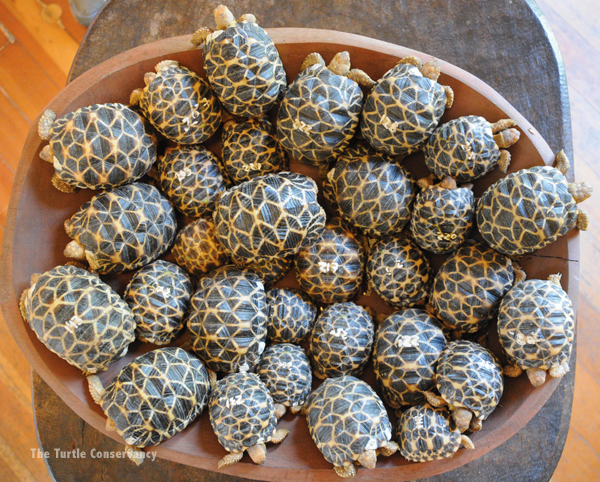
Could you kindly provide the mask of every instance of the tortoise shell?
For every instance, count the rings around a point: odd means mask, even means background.
[[[312,329],[309,340],[309,356],[313,370],[313,374],[320,379],[351,375],[361,376],[370,358],[374,339],[374,326],[372,317],[364,308],[351,302],[332,304],[320,313]]]
[[[421,309],[406,309],[394,313],[385,319],[379,326],[375,337],[373,357],[374,369],[378,386],[384,399],[389,406],[395,409],[400,409],[405,406],[425,402],[423,391],[431,390],[435,385],[435,371],[438,359],[446,344],[446,339],[437,320]]]
[[[463,407],[470,410],[478,420],[485,420],[494,410],[498,404],[503,392],[504,386],[502,369],[496,358],[489,350],[474,342],[466,340],[458,340],[449,343],[439,356],[436,373],[436,384],[441,397],[450,405],[455,408]]]
[[[338,159],[335,166],[327,175],[336,202],[343,218],[368,236],[378,237],[400,231],[410,219],[410,208],[416,192],[416,187],[409,173],[394,158],[363,144],[359,144],[346,150]]]
[[[400,418],[395,432],[395,436],[399,443],[402,456],[411,461],[422,462],[441,459],[452,456],[460,448],[462,435],[459,429],[455,427],[446,408],[434,408],[428,404],[420,404],[405,411]]]
[[[384,237],[373,243],[369,250],[369,255],[367,263],[367,274],[370,286],[390,305],[397,308],[411,307],[423,302],[427,296],[431,285],[431,271],[429,262],[419,247],[412,241],[404,235]]]
[[[124,367],[106,388],[100,403],[107,416],[114,421],[117,431],[124,439],[127,444],[139,447],[154,446],[180,432],[200,414],[207,405],[210,389],[208,373],[201,361],[195,356],[177,347],[164,347],[143,354]]]
[[[491,171],[497,165],[500,155],[500,149],[494,140],[491,125],[484,117],[470,115],[454,119],[436,128],[424,147],[425,163],[431,172],[440,178],[451,176],[459,182],[464,182],[476,179]]]
[[[281,171],[287,171],[289,167],[287,158],[277,139],[275,128],[268,120],[261,118],[249,119],[242,122],[229,121],[225,124],[222,134],[222,151],[223,163],[228,174],[234,184],[239,184],[256,177]]]
[[[410,228],[414,241],[423,249],[435,253],[445,253],[456,249],[468,239],[473,227],[475,200],[472,190],[466,187],[450,189],[437,185],[433,185],[420,192],[416,197],[410,222]]]
[[[231,26],[208,35],[203,45],[204,66],[210,85],[226,109],[232,114],[244,117],[255,117],[269,111],[285,92],[286,84],[286,74],[277,50],[271,38],[256,22],[251,22],[244,19]]]
[[[266,288],[272,286],[285,277],[292,267],[293,263],[293,257],[290,256],[286,257],[262,259],[258,259],[243,266],[252,271],[259,276]]]
[[[312,392],[307,403],[307,424],[313,440],[327,461],[340,468],[354,463],[365,450],[375,450],[382,447],[391,440],[392,428],[386,411],[383,404],[377,395],[367,383],[352,376],[343,376],[326,380]]]
[[[410,154],[421,149],[436,127],[446,108],[446,93],[443,87],[435,81],[423,76],[417,67],[411,64],[400,63],[388,71],[377,83],[365,99],[360,125],[362,135],[374,148],[395,156]]]
[[[325,211],[316,201],[318,189],[314,180],[302,174],[287,172],[258,177],[234,187],[227,191],[219,198],[213,215],[218,239],[233,258],[246,264],[260,259],[279,258],[294,254],[317,239],[325,225]]]
[[[291,157],[301,162],[319,166],[326,166],[343,151],[354,134],[362,107],[363,93],[356,82],[333,72],[323,65],[315,64],[302,71],[288,88],[278,111],[277,132],[280,143]]]
[[[248,270],[241,270],[233,266],[222,266],[200,279],[197,290],[191,300],[187,324],[192,336],[192,348],[211,370],[229,373],[240,371],[247,371],[257,365],[264,350],[267,331],[268,308],[263,284],[257,276]]]
[[[195,276],[206,274],[211,271],[230,262],[230,259],[227,253],[218,241],[216,236],[214,223],[212,219],[200,218],[187,225],[178,232],[172,247],[171,251],[177,264],[183,268],[189,273]]]
[[[106,284],[96,276],[83,269],[73,266],[67,265],[56,267],[40,275],[31,277],[33,282],[30,288],[24,291],[21,300],[21,313],[41,342],[50,350],[71,364],[86,373],[94,373],[106,370],[110,364],[120,359],[126,354],[129,344],[134,340],[135,318],[128,305]]]
[[[155,128],[168,139],[178,144],[190,145],[205,142],[215,133],[221,123],[221,107],[219,101],[210,88],[207,82],[189,69],[179,65],[177,61],[167,60],[156,65],[156,74],[147,75],[144,80],[150,80],[139,95],[139,104],[143,112]]]
[[[159,345],[168,344],[176,338],[184,326],[183,318],[187,311],[193,291],[192,284],[186,272],[178,266],[165,260],[157,260],[145,266],[135,273],[125,289],[124,299],[132,310],[136,323],[136,337],[142,341]]]
[[[186,215],[192,217],[206,216],[212,213],[217,198],[226,188],[226,184],[219,168],[219,161],[217,156],[203,146],[179,146],[166,149],[164,155],[159,159],[158,168],[161,189],[172,203],[174,207]]]
[[[511,256],[516,256],[532,252],[549,244],[565,234],[576,225],[578,212],[576,203],[568,188],[568,183],[563,174],[555,168],[547,166],[536,166],[510,174],[493,184],[483,193],[477,208],[477,225],[482,236],[490,246],[501,253]]]
[[[455,330],[457,335],[465,333],[476,333],[486,328],[496,315],[500,303],[503,297],[513,285],[514,277],[514,269],[510,259],[498,253],[481,243],[472,242],[462,246],[449,257],[442,265],[434,278],[430,300],[433,309],[436,314],[449,329]]]
[[[275,403],[296,409],[305,403],[312,388],[312,375],[309,361],[303,348],[289,343],[272,345],[264,351],[263,357],[258,367],[257,372],[261,380],[265,384]]]
[[[152,186],[142,183],[133,183],[96,195],[89,201],[83,204],[73,216],[65,222],[65,229],[68,235],[84,248],[84,254],[91,268],[103,274],[120,272],[137,268],[151,262],[165,252],[174,240],[177,227],[175,213],[170,203]]]
[[[267,339],[273,343],[285,343],[302,344],[310,332],[313,326],[317,316],[317,309],[307,298],[302,292],[295,290],[284,288],[273,288],[267,292],[267,302],[269,306],[269,319],[267,329]]]
[[[49,139],[49,154],[43,151],[42,156],[54,164],[55,174],[60,181],[75,188],[102,190],[108,189],[137,180],[147,173],[156,159],[156,140],[153,134],[146,131],[143,118],[137,113],[123,104],[111,103],[107,104],[96,104],[78,109],[59,118],[51,111],[46,111],[40,121],[40,136],[44,139]]]
[[[512,363],[525,370],[533,368],[546,370],[563,364],[569,360],[573,344],[575,319],[572,304],[566,292],[556,284],[550,281],[534,279],[520,282],[507,293],[501,303],[498,318],[498,332],[501,344]]]
[[[325,228],[314,242],[300,251],[295,257],[296,277],[302,290],[310,296],[314,301],[327,304],[346,301],[354,297],[358,292],[361,286],[364,269],[364,251],[361,244],[353,232],[345,227],[339,218],[335,218],[326,224]]]
[[[209,408],[210,422],[219,442],[227,451],[235,453],[241,452],[258,444],[268,442],[271,438],[275,431],[277,422],[273,400],[267,388],[257,375],[253,373],[232,373],[218,381],[212,390],[209,402]]]

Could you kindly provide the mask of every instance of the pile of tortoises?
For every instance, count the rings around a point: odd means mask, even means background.
[[[64,223],[70,238],[62,265],[33,276],[20,301],[23,317],[44,345],[88,376],[91,393],[108,417],[107,428],[122,434],[132,460],[141,462],[140,450],[174,436],[206,409],[216,436],[225,451],[218,468],[240,461],[246,451],[257,465],[265,462],[269,443],[283,442],[289,432],[277,422],[303,415],[316,446],[341,477],[355,476],[358,467],[375,468],[378,454],[390,457],[396,452],[416,463],[439,459],[476,444],[465,432],[477,432],[501,401],[506,376],[515,377],[525,371],[535,387],[568,371],[575,324],[572,305],[556,272],[546,280],[527,280],[518,258],[550,244],[572,228],[587,229],[588,217],[577,205],[593,192],[589,184],[568,182],[569,161],[561,151],[555,165],[511,170],[511,149],[521,134],[516,121],[470,115],[452,119],[453,90],[439,83],[440,63],[411,57],[400,59],[376,82],[360,69],[350,68],[350,54],[341,51],[327,62],[316,52],[307,56],[296,79],[288,79],[275,45],[251,13],[236,19],[225,6],[215,9],[216,28],[201,27],[190,40],[203,51],[205,76],[171,60],[162,60],[131,95],[131,106],[115,103],[91,105],[60,116],[46,110],[39,122],[39,136],[50,141],[39,156],[55,165],[51,183],[66,195],[80,189],[99,190]],[[470,181],[488,176],[496,166],[508,173],[475,198]],[[405,166],[404,157],[421,151],[431,175],[419,178]],[[156,346],[128,363],[122,360],[134,338]],[[117,294],[104,277],[123,271],[133,273],[125,291]],[[121,368],[115,379],[102,381],[98,375],[116,362]],[[300,161],[310,165],[311,177],[293,170]],[[493,352],[488,346],[487,337],[500,340]]]

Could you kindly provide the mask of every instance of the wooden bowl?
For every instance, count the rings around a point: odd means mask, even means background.
[[[11,332],[33,367],[70,407],[90,425],[122,443],[117,433],[105,431],[105,416],[89,395],[85,378],[81,372],[52,353],[40,342],[20,316],[18,302],[22,291],[28,287],[31,274],[48,270],[67,261],[61,253],[69,240],[62,223],[95,193],[86,189],[75,194],[64,194],[54,189],[50,182],[54,167],[38,158],[44,144],[37,135],[37,121],[29,133],[14,184],[2,250],[1,291],[2,308]],[[398,454],[380,458],[376,469],[359,468],[356,480],[408,480],[440,474],[467,463],[500,445],[526,424],[546,402],[560,381],[553,378],[537,389],[533,389],[526,376],[507,380],[504,395],[498,408],[483,424],[483,431],[471,435],[476,450],[462,449],[450,459],[419,464],[407,461]],[[67,86],[48,106],[60,116],[81,107],[96,103],[113,102],[127,103],[131,90],[143,86],[143,73],[153,71],[156,62],[172,58],[204,76],[202,53],[190,45],[188,36],[181,36],[138,47],[117,56],[90,70]],[[268,30],[278,48],[288,75],[288,84],[297,75],[302,61],[307,54],[317,50],[328,62],[337,51],[349,50],[353,66],[361,68],[377,80],[403,56],[416,55],[426,62],[431,56],[391,44],[355,35],[324,30],[279,28]],[[509,171],[553,162],[554,154],[533,127],[503,98],[485,83],[459,68],[441,61],[440,83],[450,85],[455,93],[455,104],[444,116],[442,122],[467,114],[479,114],[491,121],[509,117],[516,120],[522,132],[520,141],[511,148],[513,160]],[[253,465],[246,456],[243,461],[220,471],[234,476],[262,480],[302,480],[339,481],[338,477],[311,440],[304,418],[287,413],[279,425],[291,430],[289,437],[279,445],[269,445],[266,463],[262,466]],[[216,441],[206,411],[185,430],[159,446],[147,449],[166,459],[210,470],[217,470],[217,462],[226,452]],[[536,253],[523,257],[521,263],[530,278],[546,278],[549,274],[561,272],[563,286],[569,293],[572,300],[577,300],[579,247],[577,233],[571,233]],[[100,376],[105,383],[133,358],[154,347],[134,341],[127,356]],[[497,169],[474,183],[476,196],[503,175]],[[405,162],[416,175],[427,175],[422,155],[414,155]],[[104,278],[121,293],[130,274]],[[374,296],[367,299],[363,295],[358,301],[376,305],[387,313],[393,311]],[[316,174],[313,170],[292,161],[291,169]],[[280,284],[295,285],[293,272]],[[499,354],[497,340],[492,340],[492,348]],[[433,257],[433,264],[437,267],[443,258]],[[218,141],[208,146],[218,151]],[[372,372],[365,377],[372,382]]]

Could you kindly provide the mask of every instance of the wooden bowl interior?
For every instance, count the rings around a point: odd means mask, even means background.
[[[32,273],[42,272],[67,261],[61,252],[70,240],[63,229],[63,222],[96,193],[86,190],[73,194],[62,194],[50,185],[53,167],[38,157],[46,142],[40,141],[34,125],[29,135],[17,175],[3,253],[3,310],[12,332],[35,369],[78,414],[93,426],[120,441],[118,434],[104,430],[105,417],[88,393],[86,382],[80,371],[46,349],[22,319],[18,309],[18,300]],[[48,107],[60,115],[94,103],[119,102],[127,104],[131,90],[143,86],[143,73],[153,71],[156,63],[164,59],[174,59],[205,77],[201,52],[189,46],[189,36],[161,41],[134,49],[99,65],[66,87]],[[501,444],[529,421],[553,392],[559,381],[551,380],[535,391],[523,375],[516,379],[506,379],[505,391],[499,407],[483,424],[483,431],[471,435],[477,449],[469,451],[461,450],[453,458],[421,464],[410,463],[398,455],[380,458],[375,470],[358,469],[357,480],[376,480],[391,477],[395,480],[407,480],[439,474],[464,464]],[[348,50],[354,67],[362,68],[376,80],[405,55],[419,55],[425,62],[429,56],[408,49],[354,35],[307,29],[274,29],[269,31],[276,43],[288,75],[288,83],[293,81],[305,56],[316,50],[328,61],[339,51]],[[552,163],[552,151],[524,118],[498,94],[478,79],[443,61],[439,82],[451,86],[455,93],[455,104],[444,116],[442,122],[467,114],[480,115],[491,121],[509,117],[516,120],[522,132],[521,139],[511,150],[513,160],[509,172],[522,168]],[[223,470],[229,474],[263,480],[339,480],[337,476],[312,442],[304,418],[287,413],[279,425],[292,431],[282,444],[268,446],[268,456],[264,466],[255,466],[245,457],[242,462]],[[158,447],[148,449],[167,459],[216,471],[216,463],[225,453],[213,433],[206,411],[184,431]],[[550,273],[563,273],[563,285],[576,301],[576,273],[570,261],[579,259],[577,236],[572,233],[534,254],[522,258],[521,263],[530,278],[546,278]],[[155,347],[136,341],[130,347],[128,355],[100,375],[105,384],[131,359]],[[416,154],[406,159],[405,163],[416,176],[427,175],[422,155]],[[496,170],[474,183],[476,196],[504,174]],[[382,312],[391,313],[392,309],[376,296],[360,295],[358,302],[372,305]],[[121,294],[132,273],[104,278]],[[316,170],[292,161],[290,169],[316,176]],[[279,285],[297,286],[292,272]],[[432,255],[431,262],[436,269],[445,257]],[[207,146],[220,154],[220,144],[213,140]],[[497,339],[491,339],[492,349],[500,354]],[[374,377],[370,367],[364,377],[373,383]]]

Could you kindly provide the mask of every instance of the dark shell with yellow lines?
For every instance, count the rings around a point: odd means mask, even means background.
[[[259,276],[266,288],[270,287],[285,277],[292,267],[294,261],[292,256],[280,257],[264,259],[258,259],[242,266],[249,269]]]
[[[273,288],[267,292],[267,300],[269,307],[269,312],[268,331],[267,338],[272,343],[283,343],[302,344],[310,332],[313,326],[317,316],[317,309],[304,293],[300,291],[286,288]]]

